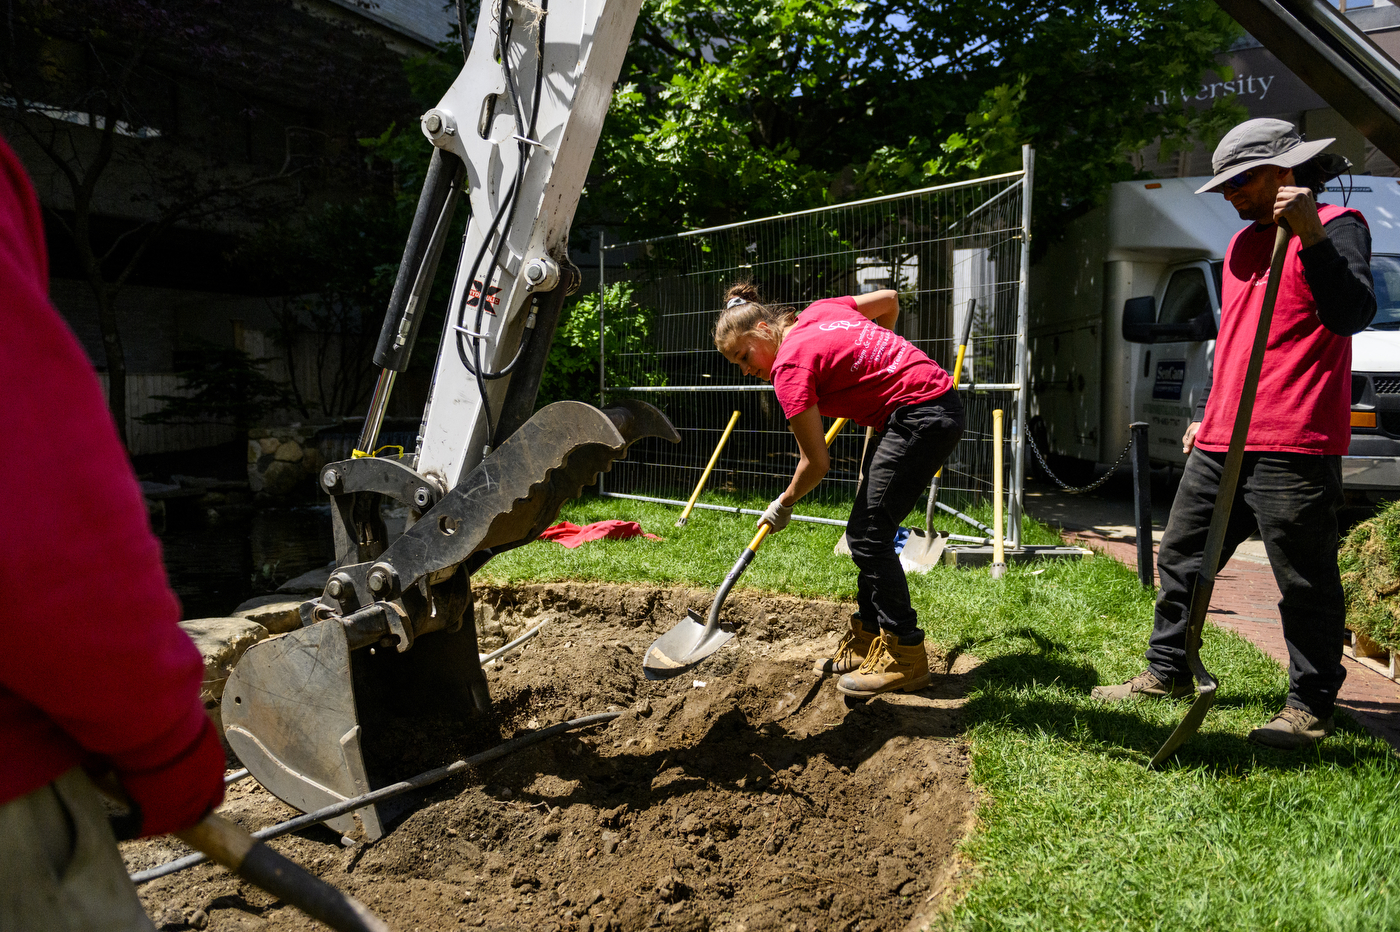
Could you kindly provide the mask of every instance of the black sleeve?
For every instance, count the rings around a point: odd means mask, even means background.
[[[1367,328],[1376,312],[1373,281],[1370,269],[1370,235],[1367,226],[1352,215],[1343,215],[1324,225],[1327,240],[1299,251],[1305,277],[1317,303],[1319,319],[1328,329],[1340,335],[1348,336]],[[1213,380],[1213,361],[1195,407],[1191,421],[1202,422]]]
[[[1326,328],[1339,335],[1348,336],[1367,328],[1376,313],[1373,279],[1370,271],[1371,245],[1369,230],[1363,222],[1351,215],[1343,215],[1324,225],[1326,240],[1298,251],[1304,274],[1317,305],[1319,319]]]

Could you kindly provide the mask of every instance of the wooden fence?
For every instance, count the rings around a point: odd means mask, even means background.
[[[127,434],[130,454],[134,456],[153,453],[173,452],[214,446],[236,439],[235,429],[231,425],[213,423],[203,424],[145,424],[138,419],[143,415],[163,409],[163,402],[154,399],[154,395],[181,395],[180,377],[167,373],[142,373],[127,375]],[[108,392],[108,374],[98,373],[105,399]]]

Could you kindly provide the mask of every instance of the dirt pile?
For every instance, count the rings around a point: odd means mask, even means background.
[[[643,679],[640,661],[650,641],[678,619],[691,595],[606,587],[554,586],[487,595],[487,621],[508,630],[537,615],[554,612],[554,620],[514,658],[488,671],[501,737],[609,707],[625,713],[608,726],[555,738],[482,769],[482,773],[433,786],[379,842],[346,846],[327,828],[281,839],[273,846],[364,901],[400,932],[462,928],[558,930],[900,930],[932,914],[956,873],[955,847],[973,819],[959,709],[971,660],[965,658],[922,693],[883,697],[849,710],[832,685],[810,672],[813,655],[833,649],[850,607],[739,595],[730,599],[746,630],[691,676],[656,683]],[[142,897],[161,929],[201,928],[261,932],[307,928],[306,917],[217,868],[204,866],[144,886]],[[224,811],[254,830],[293,813],[250,780],[232,786]],[[182,852],[168,838],[124,845],[130,867],[147,868]]]

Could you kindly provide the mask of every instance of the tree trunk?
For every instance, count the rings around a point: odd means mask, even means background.
[[[123,445],[130,449],[127,431],[126,365],[123,345],[117,323],[115,303],[115,295],[105,283],[90,281],[97,301],[98,315],[107,367],[109,387],[108,406]]]

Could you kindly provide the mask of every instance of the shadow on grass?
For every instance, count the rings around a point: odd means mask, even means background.
[[[965,639],[948,650],[949,663],[964,653],[976,654],[979,642],[1026,640],[1034,649],[1003,654],[977,666],[965,709],[969,729],[984,724],[1037,736],[1048,736],[1085,751],[1116,759],[1131,759],[1146,765],[1185,717],[1191,700],[1168,701],[1175,714],[1163,717],[1161,699],[1110,703],[1091,699],[1088,694],[1100,679],[1096,668],[1078,658],[1076,650],[1027,626],[983,639]],[[1392,752],[1347,739],[1367,736],[1344,712],[1337,715],[1339,735],[1303,751],[1282,751],[1253,744],[1239,731],[1220,731],[1221,727],[1238,728],[1241,711],[1270,709],[1248,728],[1262,726],[1283,703],[1284,695],[1275,688],[1231,689],[1228,678],[1222,678],[1224,693],[1206,716],[1200,731],[1189,737],[1162,769],[1201,768],[1218,775],[1237,775],[1258,769],[1288,770],[1322,765],[1349,768],[1390,756]]]
[[[1036,655],[1009,655],[979,667],[976,688],[965,707],[969,729],[985,723],[1031,735],[1048,736],[1080,750],[1115,759],[1132,759],[1146,765],[1185,717],[1192,700],[1137,700],[1113,704],[1091,699],[1087,694],[1095,679],[1092,669]],[[1260,693],[1223,696],[1206,716],[1200,731],[1189,737],[1162,769],[1201,769],[1219,776],[1236,776],[1255,770],[1289,770],[1321,765],[1348,768],[1391,757],[1391,751],[1345,739],[1367,734],[1344,715],[1338,715],[1338,735],[1303,751],[1282,751],[1254,744],[1238,731],[1221,731],[1222,712],[1269,707],[1273,698],[1281,708],[1283,697]],[[1151,721],[1145,714],[1160,715],[1163,702],[1175,712],[1169,722]],[[1263,715],[1251,728],[1263,725],[1268,717]]]

